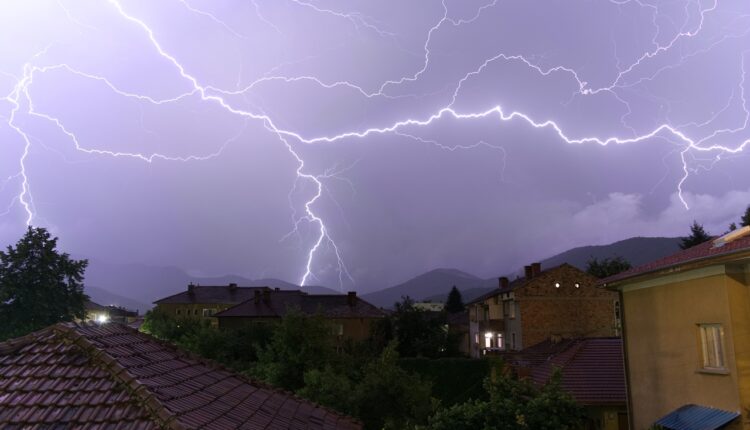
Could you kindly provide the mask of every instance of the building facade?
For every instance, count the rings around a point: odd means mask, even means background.
[[[552,338],[608,337],[619,335],[618,295],[596,287],[597,279],[566,263],[543,271],[539,262],[525,267],[525,276],[511,282],[506,278],[499,278],[498,288],[470,302],[467,306],[469,313],[469,327],[470,355],[474,357],[510,351],[517,351]]]
[[[156,309],[176,318],[182,318],[199,319],[209,321],[212,326],[218,326],[218,320],[213,316],[217,313],[227,309],[254,297],[255,291],[272,291],[270,287],[241,287],[233,283],[222,286],[205,286],[195,285],[191,283],[186,290],[168,297],[155,301]]]
[[[726,236],[694,247],[604,280],[602,284],[622,295],[626,361],[631,415],[635,429],[645,429],[664,417],[663,423],[670,422],[669,413],[679,413],[687,417],[686,410],[699,417],[708,414],[713,417],[741,417],[731,422],[727,428],[750,429],[750,302],[750,226]]]

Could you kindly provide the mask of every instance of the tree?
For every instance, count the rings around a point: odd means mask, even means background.
[[[729,226],[729,232],[731,232],[737,230],[737,226],[736,223],[732,222]]]
[[[629,269],[632,267],[630,263],[622,257],[618,256],[613,258],[604,258],[600,260],[595,257],[588,259],[586,271],[589,274],[598,278],[605,278],[619,273]]]
[[[83,275],[89,261],[71,259],[67,253],[60,253],[56,248],[58,238],[52,238],[46,229],[29,227],[26,233],[15,246],[9,246],[5,252],[0,251],[0,339],[20,336],[59,322],[85,318],[85,302],[88,298],[83,292]]]
[[[334,350],[332,329],[328,322],[320,315],[308,316],[297,310],[290,310],[275,327],[272,338],[268,346],[259,352],[259,360],[257,370],[257,375],[271,384],[292,391],[300,389],[304,386],[304,376],[307,371],[315,369],[324,369],[326,365],[332,362]]]
[[[468,430],[473,429],[490,430],[570,430],[582,428],[584,417],[583,408],[575,402],[573,398],[561,390],[559,370],[555,372],[547,385],[538,387],[528,380],[521,380],[498,371],[493,379],[488,378],[484,385],[490,396],[489,402],[473,400],[440,410],[429,419],[428,430]]]
[[[445,308],[447,312],[452,314],[461,312],[464,310],[465,306],[462,299],[462,295],[455,285],[454,285],[450,291],[447,300]]]
[[[746,209],[745,213],[743,215],[740,220],[740,225],[743,227],[750,226],[750,207],[749,205]]]
[[[690,236],[681,238],[680,248],[684,250],[697,245],[705,242],[711,240],[711,236],[704,230],[703,226],[694,221],[690,228],[691,232]]]
[[[445,313],[427,312],[415,307],[412,299],[407,296],[402,301],[395,304],[395,311],[392,315],[395,334],[398,341],[398,353],[404,357],[416,357],[420,356],[434,358],[444,354],[447,348],[448,334],[445,328]]]

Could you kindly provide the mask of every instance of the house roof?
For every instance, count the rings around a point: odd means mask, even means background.
[[[542,385],[548,382],[555,369],[560,369],[562,378],[561,383],[562,389],[574,397],[576,401],[584,405],[624,405],[626,401],[626,387],[624,367],[622,352],[622,340],[618,338],[585,338],[566,342],[563,348],[543,362],[531,367],[531,377],[535,383]],[[532,348],[543,349],[552,345],[540,345]]]
[[[0,428],[53,428],[122,429],[153,429],[160,428],[183,429],[267,428],[280,429],[360,429],[361,425],[352,419],[286,392],[252,381],[217,364],[190,354],[123,325],[78,325],[71,323],[61,323],[18,339],[0,343]]]
[[[86,300],[84,303],[84,307],[86,311],[108,311],[107,307],[99,304],[90,300]]]
[[[668,430],[715,430],[723,427],[742,415],[738,412],[733,412],[702,406],[692,404],[688,404],[679,408],[654,423]]]
[[[507,287],[494,289],[468,302],[467,305],[477,303],[493,297],[497,295],[511,292],[523,287],[534,281],[537,278],[541,276],[558,270],[564,267],[572,268],[576,270],[580,270],[567,263],[562,264],[557,266],[542,270],[531,279],[527,279],[526,277],[520,277],[508,283]]]
[[[273,290],[266,293],[266,297],[261,297],[257,300],[253,298],[216,314],[214,316],[219,318],[228,317],[282,317],[294,308],[305,314],[312,315],[319,313],[328,318],[380,318],[385,315],[380,309],[356,296],[352,297],[352,305],[348,304],[351,298],[347,295],[324,295],[308,294],[294,290]]]
[[[189,287],[189,289],[173,295],[155,301],[154,304],[231,304],[240,303],[253,297],[255,290],[270,290],[270,287],[242,287],[226,285],[222,286],[204,286],[194,285]],[[192,293],[189,291],[192,287]]]
[[[608,285],[632,278],[668,269],[670,269],[690,263],[710,262],[715,259],[728,256],[739,253],[750,252],[750,234],[728,242],[722,241],[722,238],[716,238],[668,256],[630,269],[610,277],[604,279],[599,282],[600,285]]]

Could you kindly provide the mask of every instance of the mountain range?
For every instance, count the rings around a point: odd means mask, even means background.
[[[136,264],[114,264],[90,259],[85,278],[86,291],[95,302],[102,304],[114,304],[144,311],[152,307],[151,302],[176,293],[185,289],[189,283],[204,285],[224,285],[235,283],[241,286],[266,286],[284,289],[296,289],[301,287],[284,281],[271,278],[254,280],[235,275],[212,277],[193,277],[180,268],[151,266]],[[454,285],[461,291],[464,301],[468,301],[497,286],[497,277],[486,279],[455,269],[443,268],[429,271],[399,284],[379,291],[363,294],[364,299],[379,307],[390,308],[405,295],[417,300],[445,301],[447,294]],[[658,238],[634,237],[607,245],[577,247],[540,261],[543,269],[553,267],[566,262],[583,270],[591,258],[608,258],[621,256],[635,266],[669,255],[679,250],[680,238]],[[339,294],[337,290],[320,286],[304,286],[305,291],[314,294]],[[524,272],[520,269],[506,276],[512,279]]]

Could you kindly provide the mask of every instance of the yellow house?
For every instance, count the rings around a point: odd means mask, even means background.
[[[603,280],[603,286],[620,292],[622,306],[624,350],[631,422],[634,429],[647,429],[656,423],[666,428],[737,429],[750,429],[750,273],[750,226],[721,237]],[[705,423],[700,427],[689,426],[699,421]]]

